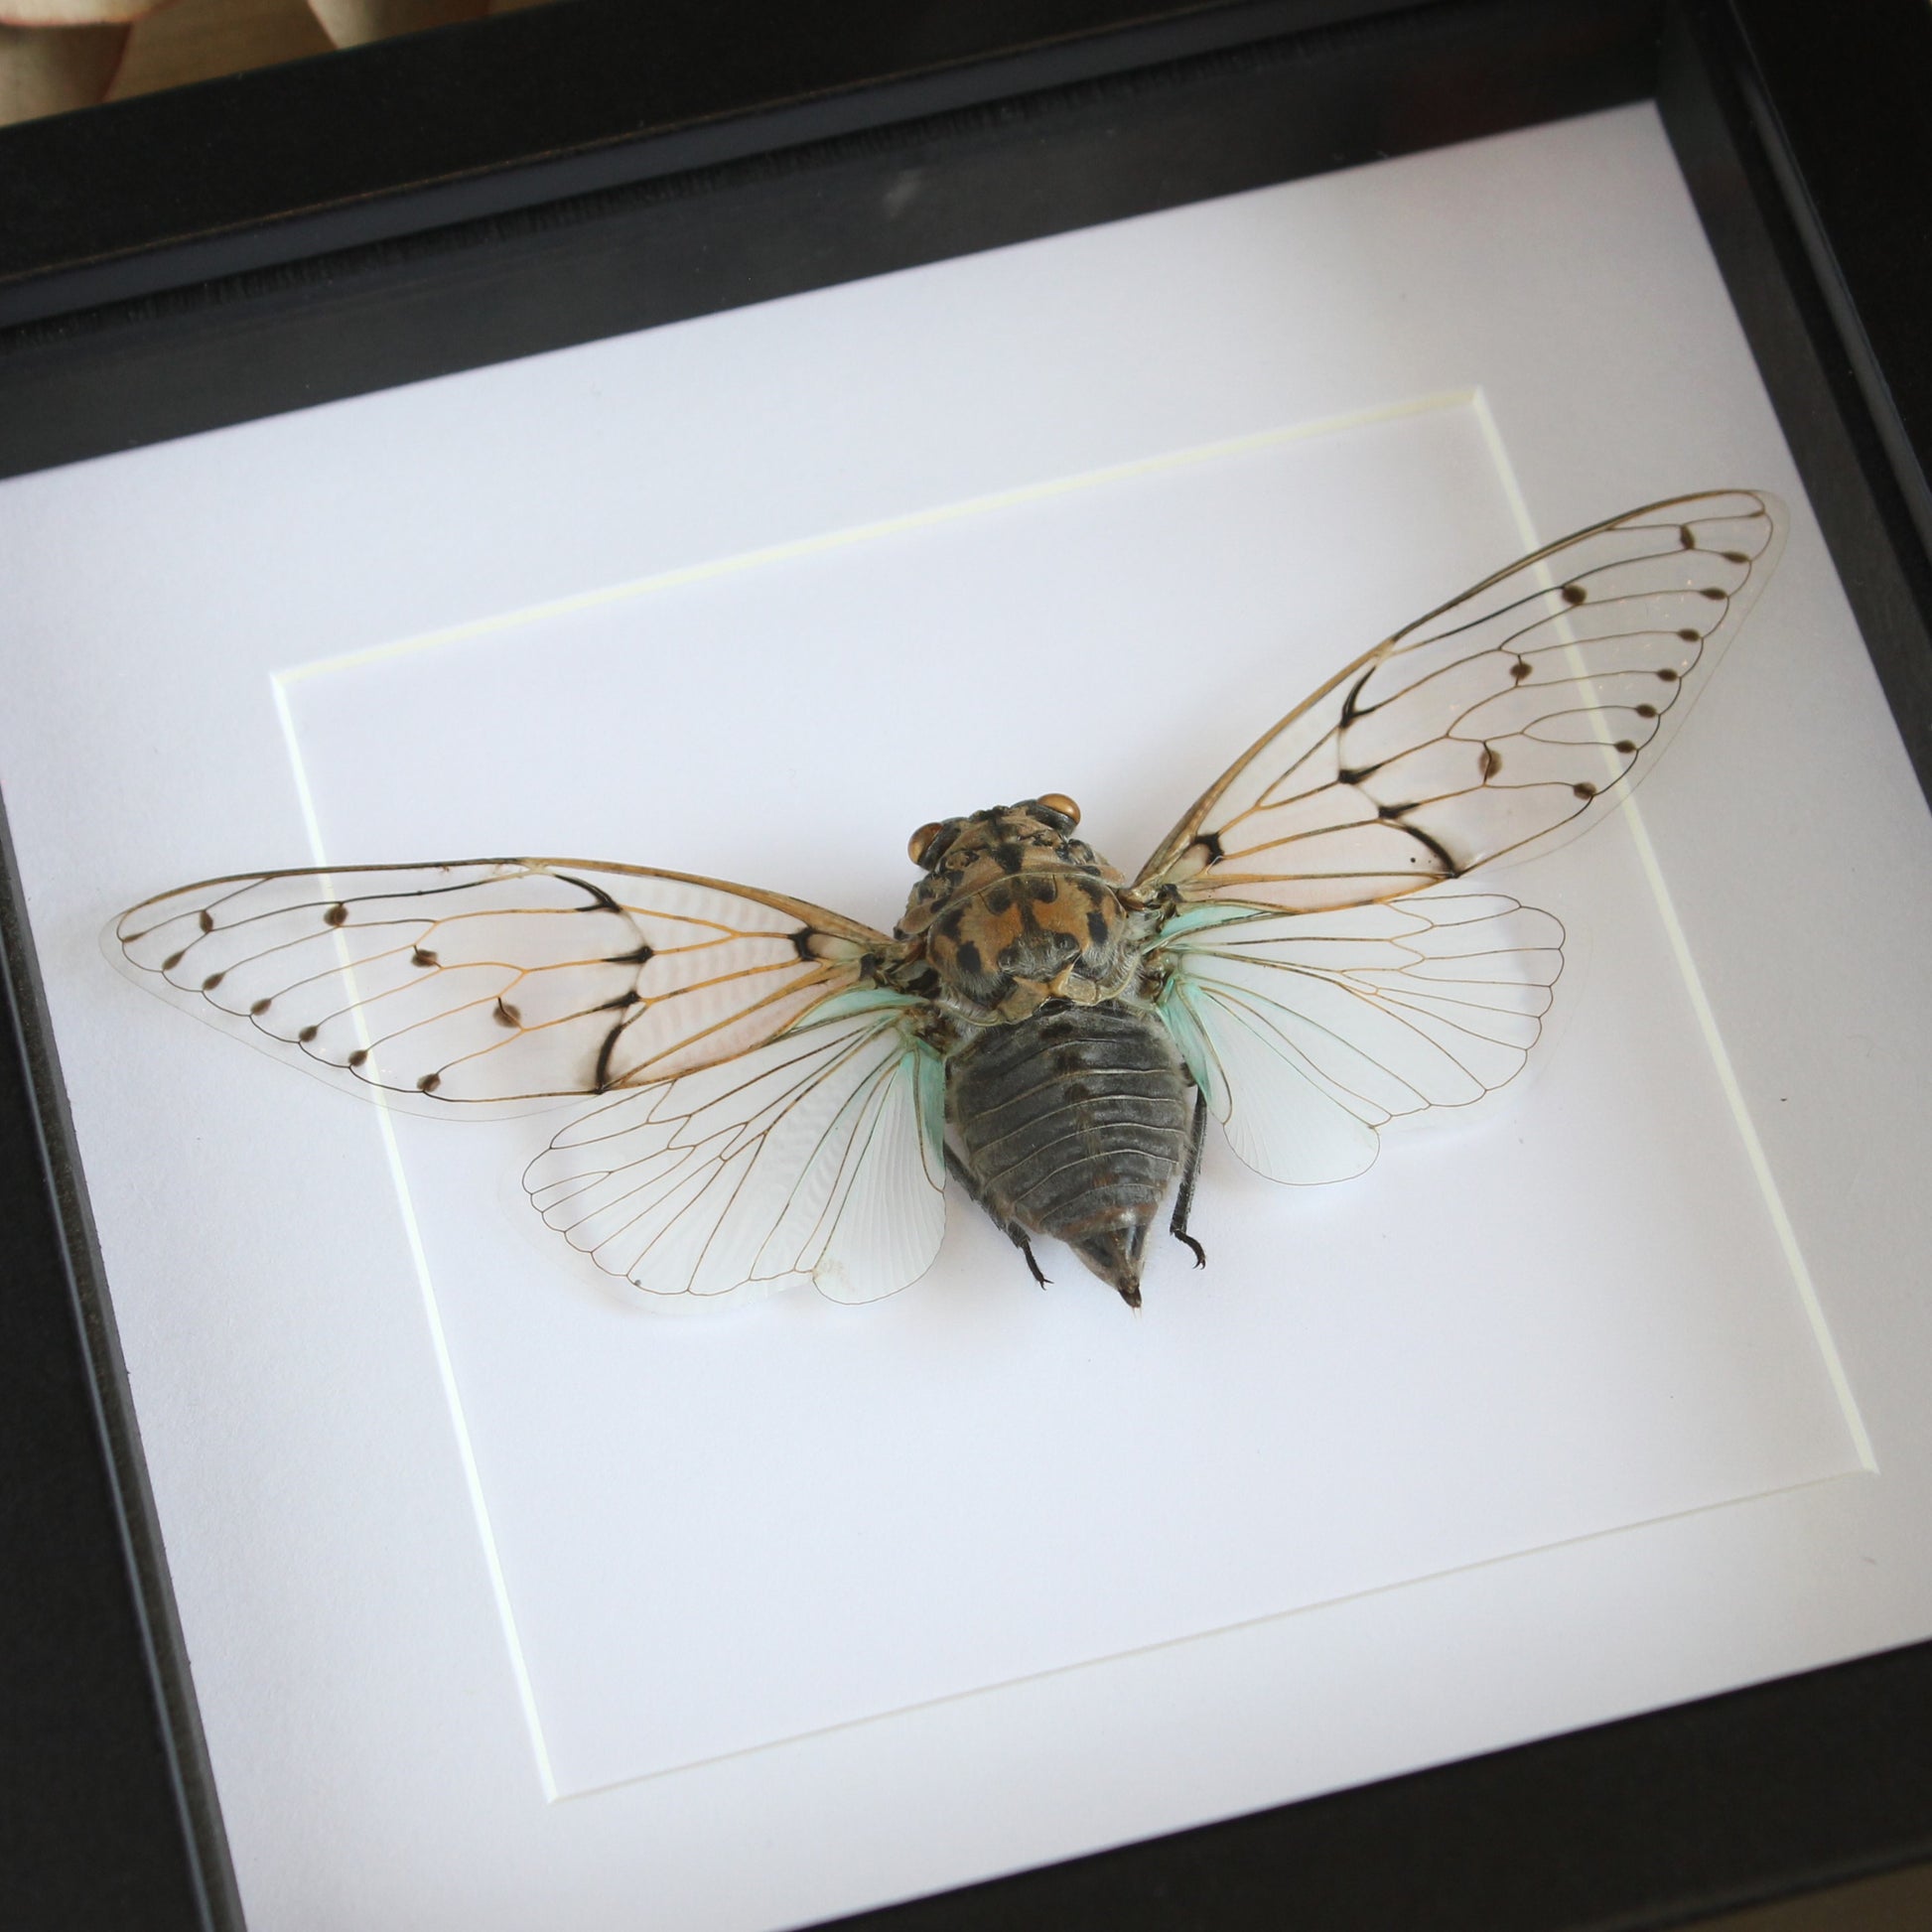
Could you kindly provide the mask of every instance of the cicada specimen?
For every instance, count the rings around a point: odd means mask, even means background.
[[[646,868],[549,858],[289,871],[208,881],[144,901],[114,923],[111,938],[142,981],[349,1086],[454,1115],[546,1107],[589,1096],[526,1170],[525,1189],[546,1222],[607,1271],[658,1296],[738,1298],[807,1280],[838,1301],[870,1302],[917,1280],[939,1251],[949,1175],[1012,1239],[1038,1280],[1035,1240],[1057,1239],[1136,1307],[1156,1219],[1202,1261],[1189,1221],[1206,1118],[1216,1117],[1242,1161],[1279,1181],[1325,1182],[1362,1173],[1391,1119],[1469,1103],[1512,1078],[1537,1039],[1563,960],[1557,919],[1498,893],[1449,888],[1488,862],[1538,853],[1595,822],[1660,752],[1776,561],[1783,511],[1763,492],[1730,489],[1659,502],[1596,525],[1512,564],[1358,657],[1267,732],[1200,795],[1131,882],[1080,838],[1077,805],[1057,792],[921,825],[908,848],[921,875],[892,934],[775,893]]]

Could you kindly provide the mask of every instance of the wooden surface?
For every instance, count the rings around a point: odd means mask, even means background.
[[[1921,1864],[1782,1901],[1696,1922],[1697,1932],[1915,1932],[1932,1927],[1932,1864]]]
[[[28,119],[326,53],[344,47],[548,3],[544,0],[159,0],[143,9],[127,0],[72,0],[72,12],[124,19],[139,11],[131,26],[111,24],[55,27],[6,24],[38,17],[19,0],[0,0],[0,123]]]

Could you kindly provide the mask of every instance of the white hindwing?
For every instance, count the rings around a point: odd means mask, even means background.
[[[777,1038],[725,1062],[623,1096],[570,1122],[527,1170],[524,1185],[546,1221],[607,1271],[656,1295],[748,1299],[809,1279],[831,1300],[865,1303],[895,1293],[924,1274],[938,1251],[944,1229],[943,1065],[913,1030],[920,1003],[881,990],[836,996]]]
[[[1197,1084],[1242,1161],[1277,1180],[1310,1183],[1348,1178],[1372,1165],[1381,1125],[1427,1108],[1465,1106],[1515,1076],[1538,1036],[1562,963],[1563,928],[1556,918],[1501,895],[1430,895],[1318,913],[1260,915],[1218,906],[1185,911],[1164,934],[1159,953],[1173,968],[1160,1008]]]

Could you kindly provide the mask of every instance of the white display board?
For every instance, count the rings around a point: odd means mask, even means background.
[[[1931,1049],[1917,995],[1932,922],[1929,821],[1655,117],[1640,107],[1080,232],[0,484],[11,615],[0,765],[184,1624],[250,1925],[778,1927],[1828,1662],[1932,1631],[1922,1269]],[[1047,1293],[963,1197],[926,1279],[868,1310],[801,1295],[674,1321],[571,1253],[529,1210],[516,1176],[557,1123],[395,1119],[214,1036],[115,978],[96,936],[121,905],[194,878],[273,866],[559,853],[741,879],[891,927],[910,882],[903,840],[922,821],[1051,789],[1081,800],[1084,834],[1130,873],[1210,776],[1347,657],[1537,543],[1654,497],[1738,483],[1776,488],[1794,509],[1788,555],[1737,645],[1637,800],[1580,843],[1484,880],[1564,919],[1572,960],[1530,1074],[1468,1120],[1392,1136],[1370,1174],[1332,1189],[1276,1188],[1212,1147],[1193,1218],[1211,1266],[1161,1253],[1137,1316],[1060,1255]]]

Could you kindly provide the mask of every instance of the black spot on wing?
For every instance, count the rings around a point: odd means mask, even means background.
[[[1340,727],[1344,729],[1361,715],[1360,699],[1363,691],[1376,670],[1380,668],[1379,662],[1361,675],[1348,692],[1344,700],[1339,722]]]
[[[1460,876],[1462,868],[1442,843],[1424,829],[1409,823],[1404,823],[1401,830],[1414,839],[1438,860],[1444,869],[1444,878],[1453,878]]]
[[[553,876],[585,893],[598,909],[621,913],[622,909],[611,896],[593,882],[571,875],[558,873]]]
[[[600,1045],[595,1064],[592,1083],[593,1091],[602,1092],[607,1090],[611,1081],[611,1066],[613,1055],[627,1023],[621,1019],[610,1028]]]

